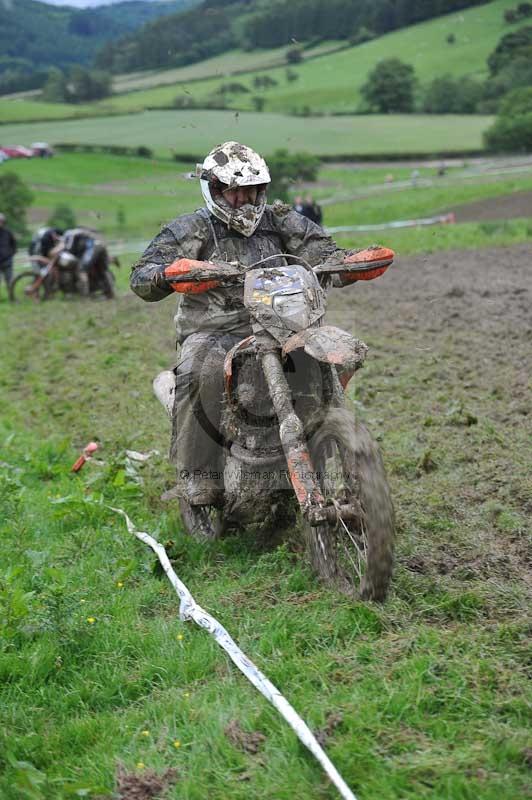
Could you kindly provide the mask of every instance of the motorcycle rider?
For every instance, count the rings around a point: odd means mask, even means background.
[[[59,243],[62,233],[60,229],[49,227],[42,227],[37,230],[28,247],[28,254],[31,256],[40,256],[48,260],[52,251]]]
[[[206,207],[173,220],[161,230],[132,269],[130,284],[134,292],[145,301],[158,301],[173,293],[170,285],[174,261],[183,258],[210,261],[236,262],[249,268],[266,257],[279,256],[268,261],[270,267],[287,265],[285,253],[305,260],[312,266],[333,258],[345,259],[350,253],[339,248],[323,229],[281,202],[267,205],[266,194],[271,175],[263,158],[247,146],[231,141],[214,148],[196,170]],[[202,293],[180,294],[175,319],[178,342],[181,346],[180,361],[173,373],[163,372],[154,381],[155,392],[172,415],[172,437],[170,457],[177,468],[178,482],[175,493],[183,497],[192,505],[216,505],[223,496],[223,454],[219,434],[223,388],[223,361],[228,350],[252,332],[249,314],[243,303],[243,285],[232,288],[214,288]]]

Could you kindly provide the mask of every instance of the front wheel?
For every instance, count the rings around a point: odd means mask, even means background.
[[[310,453],[321,489],[327,503],[335,505],[349,504],[359,509],[356,518],[345,521],[339,518],[334,525],[328,522],[315,526],[305,523],[305,535],[312,565],[321,578],[349,594],[357,594],[361,599],[383,601],[387,593],[392,574],[395,528],[393,507],[382,459],[376,444],[365,427],[355,421],[347,409],[337,408],[331,410],[309,444]]]
[[[197,541],[203,542],[218,539],[224,531],[225,527],[224,515],[222,510],[214,506],[192,506],[185,499],[179,498],[179,506],[181,519],[187,533]]]
[[[24,271],[13,278],[8,287],[9,298],[11,302],[37,302],[47,299],[51,293],[46,278],[42,279],[41,276],[33,271]]]

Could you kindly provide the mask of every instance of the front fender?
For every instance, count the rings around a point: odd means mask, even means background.
[[[310,328],[295,334],[286,341],[283,347],[283,356],[297,349],[303,348],[308,355],[319,361],[331,364],[337,368],[338,374],[344,389],[357,368],[361,367],[365,359],[368,349],[364,342],[357,339],[347,332],[334,326],[324,326],[315,328]]]

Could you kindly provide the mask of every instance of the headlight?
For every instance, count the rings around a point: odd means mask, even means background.
[[[289,329],[296,331],[303,330],[310,326],[311,319],[309,305],[304,292],[296,292],[298,293],[280,295],[274,296],[272,307],[274,311],[282,320]]]

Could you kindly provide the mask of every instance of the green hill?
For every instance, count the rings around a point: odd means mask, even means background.
[[[257,71],[237,79],[248,92],[224,94],[227,107],[237,109],[253,109],[253,96],[264,97],[266,110],[289,113],[300,112],[307,108],[313,111],[336,112],[352,112],[358,107],[360,88],[366,80],[369,71],[383,58],[396,57],[414,66],[421,87],[436,77],[446,73],[458,76],[485,77],[487,71],[486,60],[502,36],[516,27],[505,22],[502,16],[505,10],[514,6],[514,0],[496,0],[491,3],[441,17],[390,33],[368,42],[317,58],[310,59],[292,67],[297,76],[297,80],[287,81],[286,66]],[[113,107],[124,111],[153,107],[170,107],[177,95],[185,96],[185,92],[196,102],[202,103],[218,91],[223,83],[227,83],[227,76],[191,82],[190,72],[175,70],[176,84],[115,96],[112,101]],[[278,83],[270,89],[258,91],[253,80],[267,75]],[[233,54],[231,62],[233,72],[238,72],[239,62],[238,54]],[[150,79],[153,84],[157,79],[157,73],[151,73]],[[165,81],[166,72],[160,72],[161,82]],[[449,43],[448,36],[454,35],[454,43]],[[242,59],[243,69],[246,64],[244,53]]]
[[[162,0],[158,2],[127,1],[108,6],[86,9],[53,6],[34,0],[16,0],[16,3],[0,2],[0,74],[8,70],[31,72],[36,70],[41,71],[51,66],[63,67],[73,64],[89,64],[106,41],[122,37],[125,33],[135,30],[154,18],[188,8],[198,0]]]
[[[272,0],[203,0],[200,7],[184,14],[175,14],[148,24],[139,31],[104,49],[98,58],[98,65],[115,72],[179,66],[201,60],[237,47],[247,50],[283,46],[294,47],[294,43],[312,43],[329,39],[356,40],[375,36],[456,10],[485,4],[486,0],[407,0],[374,0],[370,3],[357,0],[329,0],[326,4],[321,0]]]

